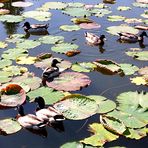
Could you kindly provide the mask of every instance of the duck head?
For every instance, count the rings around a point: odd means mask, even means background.
[[[106,40],[106,39],[105,35],[101,35],[100,38],[100,40]]]
[[[35,98],[34,103],[35,101],[38,105],[38,106],[37,110],[42,109],[45,107],[45,103],[44,99],[40,96],[39,96]]]
[[[56,67],[56,64],[60,63],[57,59],[53,59],[52,63],[51,64],[52,67]]]
[[[31,27],[29,22],[25,22],[23,26],[22,26],[26,32],[27,31],[31,28]]]
[[[140,37],[144,37],[142,36],[148,37],[147,33],[144,31],[140,34]]]

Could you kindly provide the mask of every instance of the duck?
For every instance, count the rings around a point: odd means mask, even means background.
[[[134,43],[139,42],[143,43],[144,39],[144,35],[146,37],[148,37],[147,33],[144,31],[139,34],[141,35],[136,35],[131,33],[125,32],[118,33],[119,37],[120,35],[119,41],[120,41],[123,42],[121,41],[125,42]]]
[[[33,35],[45,35],[49,34],[47,30],[47,29],[49,26],[49,24],[32,24],[32,26],[29,22],[25,22],[23,26],[21,27],[23,27],[25,32],[28,34],[29,33]]]
[[[105,38],[106,40],[105,35],[101,35],[100,37],[92,33],[86,32],[84,34],[86,39],[88,42],[89,43],[93,45],[97,45],[95,46],[100,45],[102,45],[103,47],[104,43]]]
[[[42,78],[45,78],[46,80],[50,80],[58,76],[59,76],[60,73],[59,68],[57,65],[59,63],[60,63],[57,59],[53,59],[51,65],[51,67],[49,67],[45,68],[42,74]]]
[[[34,102],[37,103],[36,114],[36,115],[40,120],[44,122],[48,122],[49,125],[51,125],[55,123],[60,122],[66,119],[65,118],[65,117],[53,107],[51,106],[47,106],[49,107],[45,108],[45,102],[43,98],[44,97],[39,96],[35,98]]]
[[[24,109],[22,105],[19,105],[17,106],[18,114],[16,117],[17,120],[19,124],[23,127],[27,129],[34,130],[40,130],[40,129],[45,127],[46,126],[46,122],[44,120],[44,122],[37,117],[37,116],[33,114],[29,114],[25,115],[24,113]]]

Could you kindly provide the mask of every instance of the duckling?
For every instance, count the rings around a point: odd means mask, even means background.
[[[31,26],[29,22],[25,22],[23,26],[21,27],[23,27],[25,32],[35,35],[45,35],[49,34],[47,30],[47,29],[49,26],[49,24],[32,24]]]
[[[47,108],[45,108],[45,102],[43,98],[39,96],[40,97],[36,97],[34,102],[36,102],[38,106],[36,110],[36,116],[41,120],[47,122],[52,125],[52,123],[56,123],[56,122],[65,120],[64,116],[54,108],[51,106],[50,106]]]
[[[58,76],[60,74],[59,69],[59,68],[56,64],[60,63],[57,59],[53,59],[51,65],[51,67],[48,67],[43,71],[42,76],[44,78],[47,80],[49,80],[53,79],[53,78]]]
[[[97,46],[98,45],[102,45],[103,46],[104,45],[105,35],[101,35],[100,37],[92,33],[85,32],[85,34],[84,34],[86,39],[88,42],[89,43]]]
[[[144,40],[144,36],[148,37],[148,36],[144,30],[139,36],[131,33],[126,32],[118,33],[119,37],[120,36],[119,40],[122,41],[132,43],[141,42],[142,44]]]
[[[45,127],[46,125],[46,123],[41,120],[36,116],[32,114],[29,114],[25,115],[24,113],[24,109],[22,105],[18,105],[20,106],[17,106],[18,113],[19,113],[16,118],[17,118],[17,120],[21,126],[25,128],[34,130],[38,130]]]

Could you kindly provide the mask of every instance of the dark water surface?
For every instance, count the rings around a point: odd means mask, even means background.
[[[145,66],[147,63],[142,61],[134,60],[130,57],[125,54],[126,49],[139,47],[138,43],[132,44],[121,44],[116,41],[118,37],[110,35],[106,32],[106,28],[113,25],[118,25],[122,22],[110,22],[106,20],[107,15],[102,18],[93,17],[95,16],[90,17],[102,26],[100,29],[89,30],[99,35],[104,33],[107,39],[104,46],[105,51],[102,53],[100,52],[98,47],[92,47],[88,46],[85,42],[84,33],[85,30],[81,29],[80,31],[68,32],[60,31],[59,28],[60,25],[68,24],[72,24],[70,21],[71,17],[63,14],[57,10],[51,10],[53,16],[49,22],[50,26],[48,30],[51,35],[63,35],[66,42],[71,42],[73,38],[78,38],[74,43],[78,44],[81,51],[80,54],[70,58],[64,55],[60,54],[53,53],[50,49],[52,45],[42,45],[30,51],[29,50],[30,55],[35,56],[40,53],[45,52],[51,52],[56,57],[60,57],[69,60],[73,62],[93,61],[99,58],[104,58],[113,60],[119,63],[131,63],[141,67]],[[95,115],[87,120],[77,121],[64,121],[64,125],[65,131],[61,133],[52,128],[47,128],[48,135],[47,139],[32,133],[24,129],[15,134],[8,136],[0,136],[0,148],[59,148],[63,144],[67,142],[76,141],[84,138],[89,136],[91,134],[87,131],[88,127],[88,124],[99,121],[99,115]],[[104,75],[98,72],[85,73],[89,75],[92,82],[90,86],[81,90],[82,91],[76,91],[76,93],[80,93],[86,95],[103,95],[109,99],[115,100],[116,96],[122,92],[129,91],[143,90],[146,91],[147,87],[143,86],[137,86],[130,83],[129,76],[122,77],[118,75],[111,76],[109,75]],[[140,14],[144,12],[144,8],[137,8],[132,6],[133,0],[117,0],[116,4],[106,4],[111,7],[112,13],[108,15],[122,15],[129,18],[135,17],[140,18]],[[130,148],[148,148],[148,139],[144,138],[138,141],[134,140],[127,139],[121,136],[119,139],[113,142],[105,144],[106,148],[119,145],[124,146]],[[24,22],[15,24],[7,23],[0,23],[0,40],[3,41],[11,34],[18,33],[25,33],[21,27]],[[29,0],[35,4],[31,7],[25,8],[15,8],[11,6],[11,1],[5,2],[5,8],[8,8],[12,14],[20,14],[25,11],[33,10],[49,0]],[[0,118],[9,117],[15,117],[16,112],[13,108],[8,110],[0,110]],[[95,0],[79,0],[75,1],[69,0],[65,0],[65,2],[80,2],[88,4],[96,4],[103,1],[99,0],[97,1]],[[33,66],[27,66],[31,72],[35,72],[37,76],[41,76],[41,70],[36,68]],[[133,9],[129,11],[117,11],[117,6],[129,6]],[[26,112],[32,112],[34,109],[34,105],[27,103],[25,107]],[[39,23],[32,19],[25,19],[33,23]],[[30,39],[36,39],[40,36],[30,36],[29,40]],[[146,47],[144,50],[148,49],[148,40],[145,40]],[[3,51],[5,50],[0,50],[0,55]]]

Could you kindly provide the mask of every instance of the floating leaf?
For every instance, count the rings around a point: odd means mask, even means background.
[[[5,48],[9,45],[4,42],[0,41],[0,48]]]
[[[64,25],[60,26],[60,29],[64,31],[75,31],[80,30],[80,27],[77,25]]]
[[[80,142],[94,146],[102,146],[107,142],[108,142],[118,139],[116,138],[120,137],[110,132],[104,128],[102,124],[94,123],[92,124],[90,124],[89,127],[91,129],[89,129],[93,134],[93,135],[87,138],[84,138],[86,139],[80,141]]]
[[[66,73],[61,73],[58,78],[56,78],[51,82],[46,82],[47,86],[50,87],[51,87],[57,90],[70,91],[80,90],[83,87],[90,85],[91,81],[88,76],[81,73],[75,72],[64,72]]]
[[[103,17],[103,16],[111,13],[112,11],[105,9],[99,9],[95,12],[95,16],[99,17]]]
[[[10,10],[6,9],[0,9],[0,15],[9,14],[10,12]]]
[[[91,14],[89,11],[83,8],[67,8],[61,12],[64,12],[62,13],[75,17],[80,17],[86,15],[86,16],[90,16]]]
[[[148,18],[148,10],[145,10],[143,14],[141,14],[142,17],[147,18]]]
[[[19,57],[16,59],[16,63],[21,64],[26,64],[31,65],[29,64],[34,64],[37,59],[36,57],[30,57],[32,56],[28,57],[30,56],[26,57]]]
[[[80,26],[80,28],[87,29],[96,29],[101,27],[101,25],[94,22],[92,23],[82,23],[78,26]]]
[[[124,21],[124,22],[129,23],[142,23],[142,19],[132,18],[126,18]]]
[[[15,23],[20,22],[24,20],[24,17],[17,15],[0,15],[0,21],[4,22]]]
[[[138,7],[144,8],[148,8],[148,4],[135,2],[134,1],[133,6]]]
[[[127,51],[129,52],[124,52],[129,56],[131,56],[135,59],[144,61],[148,61],[148,51],[144,51],[134,52]]]
[[[148,1],[146,0],[136,0],[137,4],[138,3],[148,4]]]
[[[15,2],[11,2],[13,3],[11,5],[15,7],[28,7],[33,5],[33,3],[31,2],[26,2],[19,1]]]
[[[53,51],[59,53],[65,53],[69,51],[76,50],[78,47],[78,45],[69,43],[60,43],[62,44],[57,44],[50,49]]]
[[[117,10],[122,11],[132,10],[131,9],[131,8],[127,6],[119,6],[117,9]]]
[[[40,96],[44,98],[45,102],[45,104],[50,105],[48,104],[52,104],[58,101],[64,97],[64,94],[63,93],[58,91],[55,91],[51,88],[45,87],[41,87],[28,93],[27,94],[28,98],[29,96],[29,101],[31,101],[35,99],[35,97],[36,97]]]
[[[89,72],[94,70],[95,67],[96,69],[96,65],[90,62],[84,62],[80,63],[77,63],[73,64],[71,69],[74,71],[81,72]]]
[[[64,37],[62,36],[55,36],[49,35],[47,36],[46,36],[39,38],[39,40],[41,43],[48,44],[55,44],[64,42]]]
[[[126,25],[122,25],[118,26],[112,26],[107,28],[107,32],[114,35],[118,35],[118,33],[123,32],[127,32],[135,34],[138,34],[139,31],[133,27]]]
[[[27,18],[31,18],[35,19],[39,21],[46,21],[50,20],[50,18],[52,14],[50,12],[36,11],[26,11],[28,12],[24,12],[23,15],[23,16]]]
[[[98,59],[100,60],[96,60],[95,62],[92,62],[97,65],[97,70],[103,73],[108,74],[112,74],[110,75],[114,74],[119,73],[117,72],[121,71],[120,66],[115,62],[110,60]]]
[[[104,3],[100,3],[94,6],[95,8],[104,9],[109,7],[104,4]]]
[[[11,118],[8,118],[0,120],[0,134],[5,136],[8,135],[18,132],[20,130],[21,130],[22,127],[20,125],[16,120],[17,119]]]
[[[78,120],[84,119],[89,117],[95,114],[98,108],[98,107],[95,101],[90,99],[85,96],[84,96],[77,94],[72,94],[74,95],[70,95],[65,97],[60,101],[54,104],[55,109],[56,109],[64,115],[67,119]],[[89,107],[89,111],[88,109]]]
[[[68,3],[69,7],[75,7],[76,8],[83,7],[85,5],[83,3],[75,2],[71,2],[73,3]]]
[[[12,78],[9,77],[13,75],[9,72],[0,71],[0,83],[1,83],[9,82]]]
[[[0,107],[15,107],[19,104],[20,105],[24,103],[26,99],[26,94],[22,87],[20,85],[16,84],[10,84],[8,85],[4,88],[1,89],[1,94]]]
[[[3,59],[1,60],[0,61],[0,68],[5,68],[3,67],[9,66],[13,63],[12,62],[11,60]]]
[[[126,18],[125,17],[117,15],[111,15],[113,16],[108,16],[107,18],[108,20],[113,22],[116,21],[122,21]]]
[[[12,43],[10,42],[14,43],[19,42],[20,40],[20,42],[24,41],[25,35],[23,34],[12,34],[14,35],[10,35],[9,38],[6,39],[6,41]]]
[[[135,72],[139,70],[139,68],[138,67],[131,64],[121,63],[123,64],[119,64],[119,65],[123,71],[125,75],[131,75],[135,73]]]
[[[62,148],[83,148],[84,147],[83,144],[76,142],[70,142],[66,143],[59,147]],[[85,148],[87,148],[86,145]]]
[[[71,21],[76,24],[87,23],[93,23],[93,21],[88,18],[83,17],[81,18],[72,18]]]
[[[138,72],[140,75],[148,75],[148,66],[146,66],[144,67],[139,69]]]
[[[137,85],[148,85],[148,76],[137,76],[139,77],[131,78],[130,77],[131,82],[136,84]]]
[[[18,42],[16,43],[16,47],[22,49],[29,49],[34,48],[40,45],[41,43],[37,41],[31,40],[25,40],[21,42]]]

